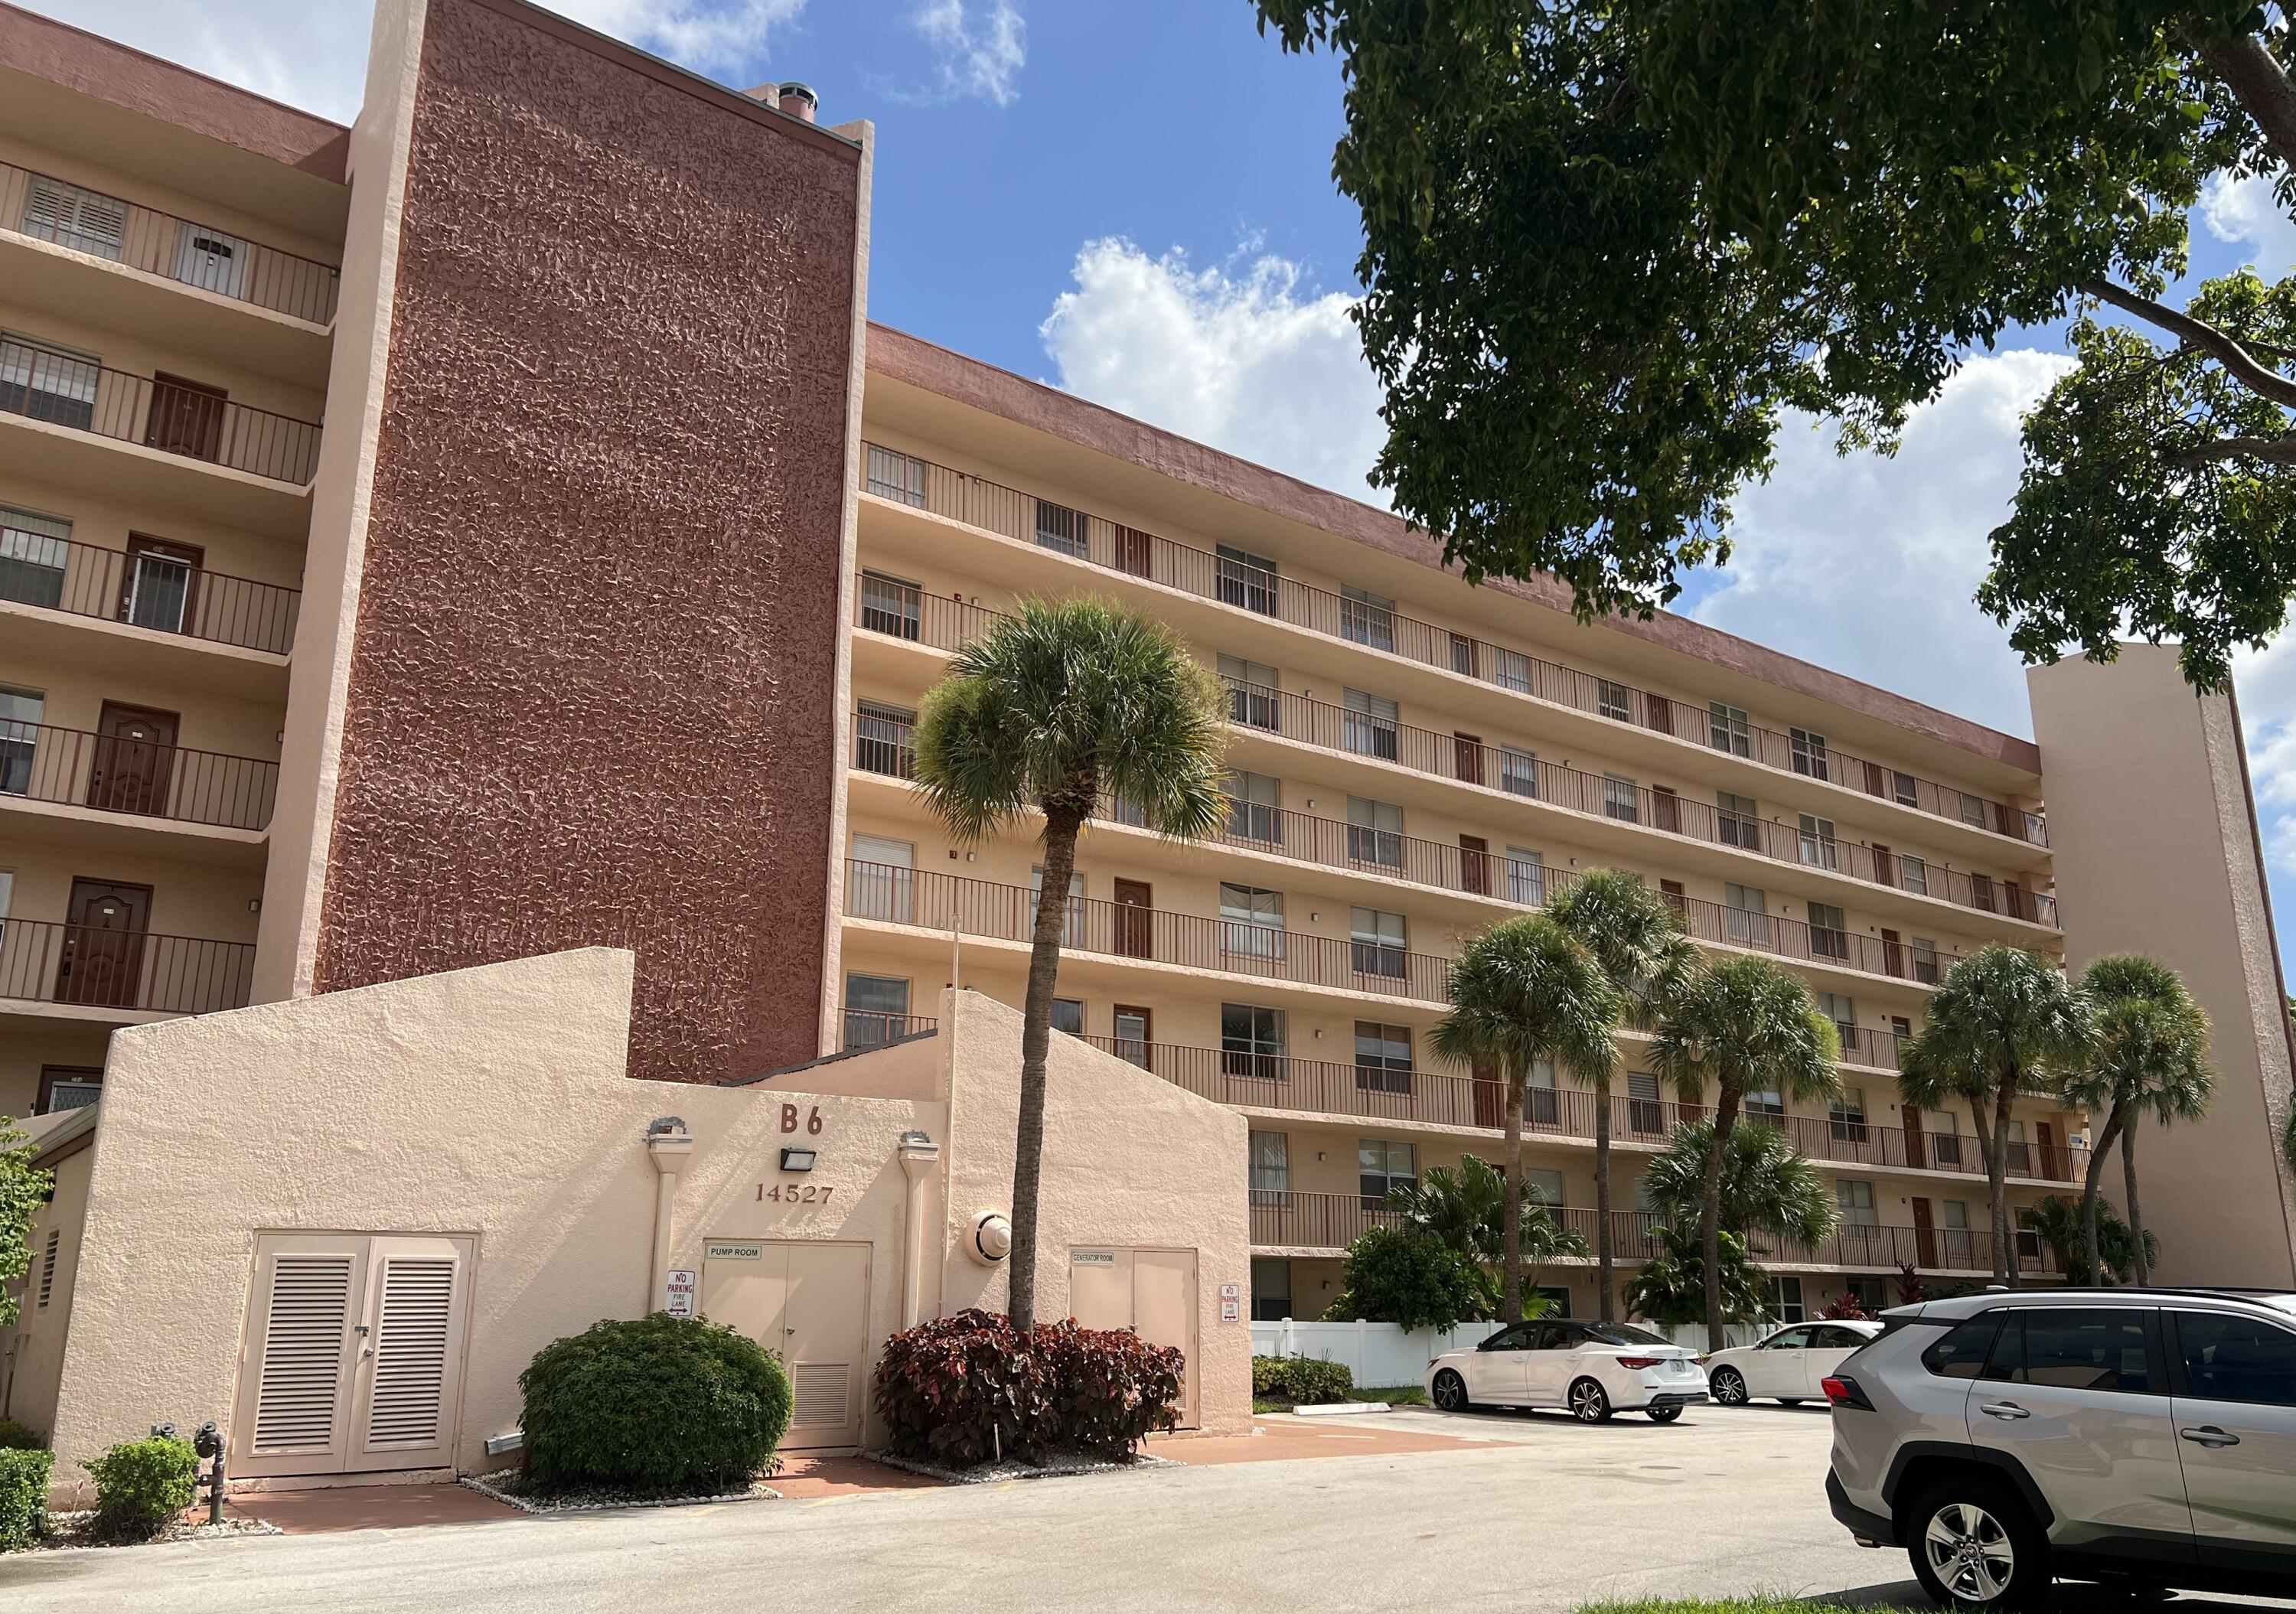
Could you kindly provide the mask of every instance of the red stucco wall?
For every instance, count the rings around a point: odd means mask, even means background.
[[[638,958],[632,1075],[709,1081],[816,1053],[837,762],[832,738],[859,179],[858,151],[709,94],[505,5],[431,0],[414,125],[390,352],[315,979],[323,991],[594,943],[634,947]]]

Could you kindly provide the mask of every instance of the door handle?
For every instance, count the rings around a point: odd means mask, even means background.
[[[2195,1427],[2179,1430],[2181,1438],[2212,1448],[2240,1444],[2239,1438],[2214,1426]]]
[[[2000,1420],[2008,1421],[2021,1420],[2031,1416],[2029,1412],[2013,1402],[2002,1401],[1981,1405],[1979,1410],[1986,1415]]]

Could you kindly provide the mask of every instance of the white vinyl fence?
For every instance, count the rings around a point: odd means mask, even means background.
[[[1392,1323],[1343,1322],[1255,1322],[1250,1324],[1254,1356],[1311,1357],[1348,1365],[1356,1386],[1390,1387],[1419,1384],[1434,1358],[1446,1351],[1474,1348],[1499,1328],[1494,1322],[1465,1323],[1450,1331],[1406,1331]],[[1660,1325],[1656,1329],[1678,1345],[1703,1351],[1707,1339],[1703,1324]],[[1726,1330],[1727,1344],[1734,1347],[1753,1343],[1775,1325],[1733,1324]]]

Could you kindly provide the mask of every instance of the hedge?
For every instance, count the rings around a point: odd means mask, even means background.
[[[1344,1364],[1302,1356],[1274,1357],[1255,1356],[1252,1362],[1254,1398],[1288,1401],[1297,1405],[1323,1405],[1344,1401],[1353,1388],[1352,1371]]]
[[[0,1449],[0,1553],[17,1551],[35,1544],[44,1533],[46,1499],[53,1455],[46,1450],[11,1447]]]
[[[86,1464],[97,1484],[95,1534],[110,1541],[148,1540],[179,1518],[195,1499],[198,1458],[191,1442],[171,1436],[157,1436],[114,1446]]]

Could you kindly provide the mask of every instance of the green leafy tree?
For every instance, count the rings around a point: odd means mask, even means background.
[[[1403,1225],[1473,1258],[1483,1274],[1488,1299],[1480,1315],[1501,1316],[1505,1306],[1497,1274],[1504,1267],[1506,1186],[1504,1173],[1480,1157],[1464,1154],[1457,1167],[1430,1166],[1414,1185],[1390,1189],[1387,1206],[1403,1217]],[[1556,1222],[1536,1189],[1527,1186],[1521,1199],[1518,1250],[1527,1274],[1560,1258],[1583,1258],[1588,1253],[1585,1237]]]
[[[1621,999],[1625,1023],[1639,1030],[1649,1030],[1660,1009],[1694,972],[1700,958],[1677,908],[1630,872],[1597,867],[1548,904],[1546,912],[1592,954]],[[1617,1288],[1611,1219],[1611,1072],[1572,1073],[1591,1086],[1594,1092],[1599,1306],[1603,1321],[1614,1320]]]
[[[53,1193],[53,1174],[31,1166],[33,1149],[21,1129],[0,1119],[0,1327],[13,1324],[20,1314],[23,1280],[31,1264],[30,1228],[33,1219]]]
[[[2059,1195],[2050,1195],[2017,1212],[2020,1226],[2037,1234],[2055,1254],[2069,1282],[2077,1285],[2103,1282],[2087,1253],[2092,1248],[2102,1251],[2103,1270],[2121,1283],[2128,1282],[2138,1251],[2129,1227],[2108,1202],[2098,1201],[2093,1208]],[[2147,1265],[2158,1261],[2160,1241],[2148,1232],[2144,1238]]]
[[[1775,1126],[1750,1121],[1734,1127],[1723,1151],[1719,1221],[1723,1230],[1748,1239],[1770,1239],[1789,1245],[1815,1246],[1834,1232],[1840,1217],[1836,1197],[1814,1163],[1795,1151],[1783,1131]],[[1666,1147],[1646,1165],[1642,1181],[1646,1198],[1670,1225],[1696,1223],[1702,1208],[1706,1166],[1712,1151],[1713,1121],[1703,1118],[1678,1125]]]
[[[1724,1323],[1760,1322],[1769,1312],[1769,1275],[1751,1260],[1748,1243],[1736,1234],[1725,1232],[1710,1241],[1703,1240],[1696,1225],[1660,1225],[1656,1233],[1661,1249],[1628,1279],[1623,1295],[1628,1312],[1660,1324],[1685,1325],[1705,1322],[1711,1336],[1718,1310]],[[1710,1284],[1705,1250],[1718,1249],[1717,1280]]]
[[[2095,1037],[2090,1062],[2066,1076],[2062,1087],[2068,1099],[2104,1118],[2092,1142],[2083,1190],[2084,1251],[2109,1249],[2099,1229],[2103,1206],[2100,1190],[2104,1158],[2116,1139],[2121,1146],[2129,1220],[2143,1227],[2132,1145],[2137,1124],[2148,1116],[2165,1127],[2178,1119],[2197,1120],[2205,1113],[2213,1090],[2214,1074],[2209,1064],[2209,1020],[2175,971],[2143,955],[2110,955],[2095,961],[2083,971],[2081,985],[2091,1008]],[[2152,1239],[2128,1241],[2136,1282],[2149,1282]]]
[[[958,839],[978,840],[1036,813],[1042,815],[1042,877],[1026,991],[1013,1201],[1009,1315],[1022,1332],[1034,1327],[1038,1199],[1043,1155],[1046,1075],[1054,997],[1078,835],[1106,798],[1124,800],[1147,829],[1179,841],[1208,838],[1226,821],[1222,787],[1227,713],[1221,687],[1168,626],[1104,600],[1029,601],[955,654],[947,676],[926,696],[917,725],[915,778],[928,805]]]
[[[1770,469],[1781,416],[1800,409],[1835,422],[1844,447],[1893,447],[1913,406],[1932,397],[1962,361],[2016,327],[2071,316],[2075,365],[2026,421],[2024,476],[1979,598],[2033,660],[2077,647],[2108,660],[2122,634],[2178,640],[2188,677],[2221,684],[2232,648],[2277,633],[2296,586],[2293,290],[2237,274],[2175,296],[2187,263],[2187,217],[2209,181],[2271,174],[2285,209],[2296,151],[2286,12],[2239,0],[2022,0],[2012,4],[1783,4],[1768,0],[1257,0],[1260,23],[1291,50],[1328,47],[1341,58],[1347,115],[1332,171],[1362,215],[1360,334],[1384,390],[1389,438],[1373,478],[1474,578],[1560,576],[1583,614],[1645,613],[1676,597],[1684,569],[1729,558],[1730,500]]]
[[[1721,959],[1696,972],[1666,1005],[1652,1045],[1652,1063],[1686,1103],[1704,1104],[1709,1086],[1718,1090],[1703,1170],[1701,1217],[1710,1349],[1724,1348],[1726,1315],[1722,1282],[1722,1182],[1725,1159],[1746,1093],[1774,1091],[1789,1099],[1827,1098],[1840,1093],[1838,1028],[1816,1004],[1806,982],[1764,957],[1739,956]]]
[[[1997,1282],[2016,1288],[2019,1280],[2005,1184],[2011,1109],[2021,1090],[2048,1087],[2087,1066],[2095,1043],[2089,1000],[2056,966],[2029,953],[1997,944],[1988,946],[1954,965],[1929,1001],[1924,1026],[1901,1051],[1900,1092],[1906,1102],[1933,1109],[1949,1095],[1968,1098],[1988,1168],[1993,1274]]]
[[[1451,970],[1448,988],[1453,1008],[1433,1028],[1430,1042],[1438,1057],[1460,1064],[1496,1068],[1503,1082],[1506,1157],[1501,1251],[1503,1321],[1521,1321],[1522,1266],[1520,1208],[1523,1202],[1522,1106],[1525,1085],[1534,1065],[1544,1060],[1583,1080],[1615,1070],[1619,1056],[1612,1031],[1623,1010],[1618,995],[1592,954],[1550,916],[1534,913],[1502,922],[1472,937]]]
[[[1491,1297],[1487,1271],[1473,1257],[1413,1228],[1381,1225],[1366,1230],[1349,1246],[1343,1269],[1342,1291],[1325,1313],[1325,1320],[1389,1322],[1407,1329],[1448,1330],[1461,1322],[1488,1316]]]

